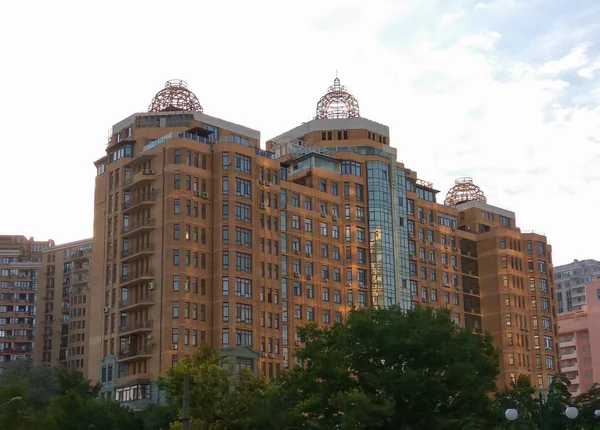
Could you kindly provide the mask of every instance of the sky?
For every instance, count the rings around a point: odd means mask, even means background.
[[[138,0],[93,2],[32,0],[0,3],[0,122],[3,134],[0,156],[0,233],[32,236],[61,243],[92,236],[94,161],[103,155],[110,127],[130,114],[146,110],[154,94],[170,79],[185,79],[207,114],[260,130],[263,142],[314,117],[316,104],[337,75],[359,101],[361,116],[390,126],[391,144],[398,149],[398,159],[439,190],[439,202],[458,177],[469,176],[484,190],[490,204],[516,212],[519,227],[544,232],[553,246],[555,265],[586,258],[599,258],[598,233],[591,222],[600,215],[600,5],[597,0],[392,0],[215,1],[211,2]]]

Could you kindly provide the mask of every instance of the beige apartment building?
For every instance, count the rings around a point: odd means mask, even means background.
[[[102,383],[102,394],[138,409],[161,399],[154,379],[205,341],[222,350],[235,368],[250,368],[270,378],[294,365],[294,349],[299,345],[296,328],[312,321],[325,325],[341,321],[352,307],[397,305],[407,309],[416,305],[450,308],[455,322],[476,332],[491,331],[502,352],[502,371],[498,383],[503,386],[520,373],[529,374],[536,385],[546,388],[551,374],[557,372],[551,249],[543,235],[520,231],[514,213],[488,204],[482,191],[466,178],[459,180],[443,202],[438,202],[438,191],[397,160],[397,150],[390,145],[389,127],[361,117],[357,100],[336,80],[317,105],[316,118],[268,141],[265,150],[260,148],[260,132],[205,114],[198,100],[182,81],[171,81],[155,97],[147,112],[134,114],[115,125],[104,157],[96,161],[97,170],[91,284],[88,300],[89,342],[83,366],[89,378]]]
[[[89,301],[91,252],[92,240],[86,239],[79,241],[58,245],[45,249],[42,256],[42,270],[40,278],[36,324],[36,349],[33,357],[35,365],[63,366],[68,369],[76,369],[85,373],[88,333],[90,322],[88,316],[90,305]]]
[[[38,291],[40,282],[41,273],[43,269],[42,252],[46,249],[54,246],[53,241],[36,241],[32,238],[28,239],[24,236],[18,235],[0,235],[0,367],[18,360],[31,360],[38,346],[35,342],[36,314],[39,303]]]

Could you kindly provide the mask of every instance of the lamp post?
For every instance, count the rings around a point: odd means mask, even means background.
[[[1,405],[0,404],[0,408],[1,408],[8,405],[9,404],[15,401],[19,401],[22,400],[22,397],[18,396],[11,398],[9,401]]]
[[[542,430],[546,430],[546,419],[544,415],[544,405],[542,393],[540,391],[539,396],[540,414],[539,416],[541,428]],[[565,411],[565,415],[568,419],[575,420],[579,415],[579,410],[574,406],[568,406]],[[510,421],[514,421],[518,419],[518,412],[515,408],[510,408],[505,411],[505,418]],[[594,411],[595,418],[600,418],[600,409]]]

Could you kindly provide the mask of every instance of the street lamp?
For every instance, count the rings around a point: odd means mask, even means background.
[[[565,415],[568,419],[575,420],[579,415],[579,410],[574,406],[568,406],[565,411]],[[514,421],[518,419],[518,412],[515,408],[510,408],[505,411],[505,418],[510,421]],[[540,413],[540,423],[542,424],[542,428],[545,428],[544,424],[545,420],[543,412],[543,397],[541,391],[539,395]],[[594,410],[594,415],[596,418],[600,418],[600,409]]]
[[[9,401],[1,405],[0,404],[0,408],[1,408],[8,405],[9,404],[15,401],[21,401],[22,399],[22,397],[18,396],[11,398]]]

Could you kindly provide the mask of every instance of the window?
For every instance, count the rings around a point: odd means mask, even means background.
[[[361,163],[360,163],[353,161],[345,160],[341,162],[340,171],[342,175],[350,174],[349,175],[361,176]]]
[[[228,328],[224,328],[223,330],[222,328],[222,345],[224,348],[228,348],[229,346],[229,330]]]
[[[223,178],[222,176],[222,195],[228,195],[229,193],[229,178],[228,176],[224,176]]]
[[[544,338],[544,348],[547,350],[552,350],[553,348],[553,338],[554,337],[545,335]]]
[[[238,171],[249,174],[251,173],[251,161],[250,157],[236,153],[235,156],[235,170]]]
[[[542,319],[542,326],[543,330],[550,331],[551,331],[551,320],[549,317],[545,316],[543,316]]]
[[[546,369],[551,370],[555,369],[554,368],[554,356],[548,355],[545,356],[546,365]]]
[[[252,207],[249,205],[242,203],[236,202],[235,207],[235,216],[236,220],[238,220],[250,223],[251,221]]]
[[[251,198],[251,191],[252,185],[251,181],[235,177],[235,192],[236,196],[239,196],[247,198]]]
[[[235,295],[239,297],[252,298],[252,279],[238,278],[236,276],[235,283]]]
[[[174,214],[180,214],[180,199],[174,199]]]
[[[174,249],[173,252],[173,265],[179,265],[180,261],[179,249]]]
[[[180,174],[175,174],[174,177],[174,189],[180,189],[180,186],[181,178]]]
[[[242,304],[238,303],[237,305],[236,303],[236,322],[248,323],[252,323],[252,305],[246,304]]]
[[[179,302],[175,301],[172,304],[172,317],[174,318],[178,318],[179,316]]]

